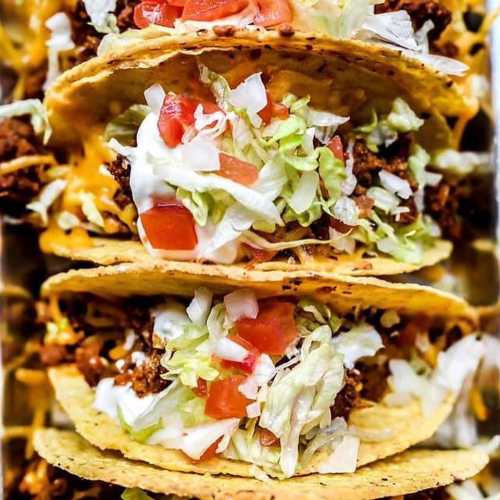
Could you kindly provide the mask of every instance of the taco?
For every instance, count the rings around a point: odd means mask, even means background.
[[[474,451],[431,451],[427,450],[409,451],[397,457],[365,467],[353,474],[302,477],[280,481],[271,480],[264,482],[253,479],[222,476],[200,475],[160,470],[145,464],[129,461],[116,454],[102,452],[90,445],[79,436],[71,432],[49,429],[38,431],[35,435],[35,446],[39,454],[56,468],[56,474],[71,484],[68,473],[96,483],[98,491],[116,492],[118,486],[124,489],[120,495],[123,500],[141,500],[161,498],[154,494],[172,494],[181,497],[202,499],[247,499],[251,498],[268,499],[322,499],[341,498],[347,500],[364,500],[395,497],[399,499],[416,500],[423,497],[411,494],[421,490],[436,489],[424,492],[429,499],[443,500],[450,498],[441,486],[467,479],[480,471],[488,461],[487,455]]]
[[[276,0],[271,2],[266,0],[228,0],[220,1],[194,0],[180,1],[123,0],[100,3],[81,0],[75,2],[59,2],[57,17],[64,16],[66,36],[73,41],[73,47],[59,49],[63,58],[62,64],[63,68],[69,63],[82,62],[103,52],[111,40],[117,39],[124,44],[138,36],[150,38],[166,34],[176,36],[191,32],[210,31],[228,37],[237,29],[266,32],[276,32],[285,37],[292,37],[297,33],[325,37],[355,39],[374,45],[384,45],[450,74],[462,75],[468,67],[458,61],[467,54],[461,43],[461,33],[456,26],[463,26],[461,15],[464,10],[463,6],[434,0],[386,0],[339,1],[335,0]],[[450,26],[454,19],[454,27]]]
[[[43,290],[48,299],[46,307],[39,307],[48,326],[41,357],[46,366],[58,401],[74,423],[78,433],[99,449],[119,450],[125,457],[179,472],[204,472],[250,477],[262,473],[283,478],[312,473],[351,472],[360,466],[402,451],[431,436],[450,411],[463,377],[476,366],[482,349],[472,332],[475,318],[460,299],[416,287],[397,285],[393,288],[376,280],[368,280],[366,288],[355,281],[329,280],[329,287],[308,284],[307,294],[289,289],[278,295],[273,290],[279,283],[238,290],[227,285],[223,276],[212,277],[213,287],[201,286],[202,274],[187,282],[156,270],[152,280],[132,266],[102,269],[108,280],[100,278],[100,269],[76,271],[49,280]],[[143,286],[143,294],[133,294],[139,283]],[[165,285],[172,291],[164,295]],[[441,311],[433,314],[439,303]]]
[[[49,227],[40,239],[43,251],[102,264],[159,259],[251,265],[260,270],[286,269],[335,271],[347,274],[393,274],[417,269],[448,257],[451,247],[449,239],[460,239],[460,202],[449,163],[463,160],[461,154],[451,150],[452,134],[443,116],[467,114],[468,103],[452,82],[381,49],[374,50],[353,41],[318,41],[313,45],[299,36],[285,42],[269,33],[267,46],[257,32],[227,38],[195,35],[156,38],[93,60],[64,74],[47,95],[46,104],[53,129],[53,141],[71,152],[67,165],[49,169],[53,179],[30,206]]]

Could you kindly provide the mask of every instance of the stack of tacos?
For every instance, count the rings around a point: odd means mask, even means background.
[[[408,450],[432,437],[450,414],[466,378],[474,372],[483,354],[476,311],[459,297],[418,285],[389,283],[377,277],[411,272],[443,261],[471,235],[463,209],[474,185],[468,176],[484,159],[482,155],[461,151],[460,140],[467,121],[478,112],[481,100],[468,70],[480,71],[468,52],[471,41],[458,26],[464,7],[436,1],[306,0],[91,0],[53,3],[36,13],[24,11],[47,26],[47,57],[42,104],[25,86],[36,64],[20,62],[15,41],[24,17],[8,1],[1,4],[12,20],[0,33],[12,66],[20,77],[12,95],[29,97],[0,107],[0,207],[8,218],[37,227],[41,251],[68,259],[77,269],[51,276],[41,287],[37,313],[44,332],[38,355],[71,430],[48,428],[33,432],[33,443],[39,457],[27,470],[21,491],[33,497],[33,477],[52,476],[66,485],[67,498],[79,498],[89,487],[97,498],[160,498],[165,494],[191,498],[409,498],[424,490],[424,498],[447,498],[446,485],[472,477],[486,465],[489,456],[478,450]]]

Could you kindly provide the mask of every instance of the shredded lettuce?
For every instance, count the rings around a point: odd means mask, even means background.
[[[388,115],[380,119],[374,109],[372,112],[372,119],[370,123],[360,126],[355,130],[365,136],[367,145],[372,151],[377,152],[380,145],[389,146],[396,141],[398,137],[398,133],[404,133],[414,131],[418,131],[424,122],[415,113],[403,99],[398,97],[393,103],[391,110]]]
[[[269,430],[280,439],[281,446],[280,465],[286,477],[294,475],[298,462],[298,450],[300,435],[321,423],[330,421],[330,407],[333,403],[337,394],[342,388],[344,377],[344,370],[341,357],[328,342],[324,342],[304,356],[303,360],[280,378],[276,378],[269,388],[260,419],[260,426]]]
[[[106,141],[114,139],[127,146],[131,146],[135,143],[137,131],[140,125],[150,111],[149,107],[145,105],[133,105],[126,110],[126,111],[115,118],[107,124],[104,133],[104,137]]]
[[[26,115],[30,116],[31,124],[36,134],[43,134],[43,139],[44,143],[48,142],[51,135],[52,131],[48,118],[47,112],[43,105],[39,99],[28,99],[14,102],[0,106],[0,118],[7,118]]]

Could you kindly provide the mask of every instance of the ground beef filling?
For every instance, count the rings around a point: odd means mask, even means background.
[[[120,187],[115,193],[114,198],[115,203],[122,209],[133,202],[131,189],[130,186],[130,180],[131,166],[129,160],[125,157],[119,154],[116,159],[107,165],[107,169],[114,178]]]
[[[419,30],[423,26],[425,22],[429,20],[433,22],[434,28],[430,31],[428,35],[431,42],[438,40],[441,34],[451,22],[452,18],[451,13],[442,3],[436,0],[385,0],[384,4],[375,5],[375,12],[378,14],[403,10],[407,11],[411,18],[415,30]]]
[[[360,373],[356,370],[349,370],[346,375],[346,378],[344,386],[341,391],[337,394],[334,405],[330,409],[332,418],[340,417],[347,420],[352,410],[358,406],[360,402],[360,391],[362,386]]]
[[[24,212],[26,204],[33,200],[39,193],[43,185],[41,179],[45,166],[37,165],[26,169],[22,169],[7,175],[0,176],[0,211],[9,215],[17,216]],[[23,156],[38,154],[43,154],[44,150],[36,137],[30,124],[20,119],[14,118],[9,118],[0,121],[0,162],[7,162]]]
[[[97,49],[104,35],[96,31],[94,27],[90,24],[91,20],[87,12],[83,0],[78,0],[74,10],[69,16],[71,20],[72,38],[77,48],[75,55],[75,59],[71,64],[77,64],[85,61],[97,55]],[[122,32],[135,27],[133,20],[133,11],[134,7],[141,0],[118,0],[115,12],[117,20],[117,29]]]

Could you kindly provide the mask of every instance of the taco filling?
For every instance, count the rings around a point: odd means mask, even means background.
[[[482,347],[473,335],[462,336],[462,331],[455,321],[438,323],[424,316],[406,317],[395,312],[366,309],[339,315],[333,307],[313,299],[288,297],[257,299],[253,291],[244,289],[232,292],[217,300],[207,288],[199,288],[190,302],[175,298],[134,298],[120,302],[84,295],[68,298],[52,296],[46,310],[47,331],[41,359],[49,367],[73,362],[88,385],[95,388],[93,407],[107,415],[135,441],[181,451],[193,461],[204,462],[215,456],[246,462],[271,475],[285,477],[309,470],[325,473],[355,471],[360,442],[391,439],[393,430],[356,429],[351,423],[354,412],[379,404],[403,407],[416,399],[420,401],[421,412],[429,417],[443,401],[459,388],[460,381],[476,364]]]
[[[467,67],[452,58],[458,57],[458,47],[450,40],[439,41],[452,20],[452,12],[436,0],[409,0],[401,1],[385,0],[340,1],[334,0],[225,0],[221,1],[205,0],[124,0],[99,3],[79,0],[73,10],[68,10],[71,29],[71,37],[75,44],[74,57],[80,62],[103,52],[116,41],[115,34],[129,32],[123,37],[124,41],[136,32],[154,25],[160,34],[164,32],[173,35],[212,29],[219,35],[229,36],[237,29],[265,29],[278,30],[283,37],[293,37],[295,32],[310,33],[341,38],[353,38],[395,47],[446,73],[453,74],[463,74]],[[100,46],[102,39],[107,35],[105,42]]]

